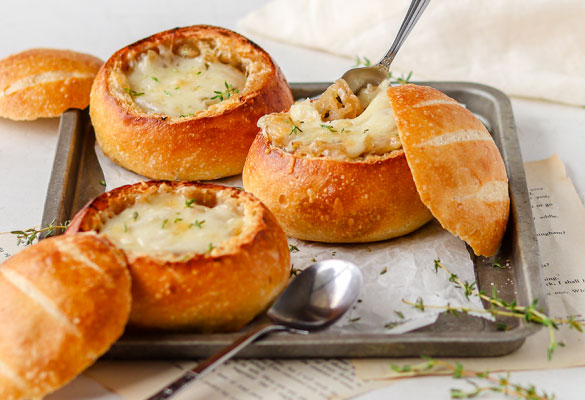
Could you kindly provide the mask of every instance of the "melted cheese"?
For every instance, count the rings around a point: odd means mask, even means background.
[[[138,60],[133,64],[127,74],[130,87],[125,89],[132,97],[137,105],[145,112],[151,114],[162,114],[175,117],[185,117],[206,109],[210,106],[228,98],[244,89],[246,79],[243,73],[233,66],[216,61],[210,61],[209,54],[202,53],[196,57],[185,57],[174,54],[169,49],[161,48],[159,53],[151,50],[139,56]]]
[[[133,206],[126,209],[119,214],[106,221],[100,232],[104,234],[121,249],[145,253],[150,253],[163,251],[177,253],[189,252],[206,253],[237,235],[242,231],[244,223],[243,211],[233,204],[220,202],[211,208],[193,202],[189,204],[189,198],[176,194],[165,193],[138,198]]]
[[[270,119],[264,117],[260,119],[258,125],[262,130],[263,134],[268,135],[272,142],[287,152],[303,156],[322,156],[338,159],[354,159],[371,155],[381,155],[402,148],[394,116],[387,93],[389,83],[385,80],[372,94],[372,88],[367,88],[370,92],[360,98],[362,103],[368,103],[365,109],[358,117],[351,119],[342,119],[326,122],[322,120],[320,115],[309,99],[295,104],[290,109],[289,114],[282,114],[280,124],[288,124],[287,129],[270,129]]]

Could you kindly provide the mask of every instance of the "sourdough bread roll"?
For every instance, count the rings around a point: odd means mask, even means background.
[[[269,210],[251,194],[237,189],[217,185],[182,182],[149,181],[117,188],[98,197],[82,209],[74,218],[66,233],[95,231],[107,237],[126,253],[133,282],[132,293],[133,300],[130,323],[136,327],[211,332],[235,331],[240,329],[268,306],[286,286],[290,274],[288,242],[284,233]]]
[[[43,117],[57,117],[70,108],[85,109],[89,104],[89,94],[94,79],[103,62],[97,58],[90,55],[67,50],[45,49],[31,49],[0,60],[0,117],[16,120],[32,120]]]
[[[492,137],[480,121],[468,110],[438,90],[428,87],[413,85],[401,85],[388,92],[395,115],[400,137],[413,178],[422,201],[430,210],[443,227],[469,244],[477,255],[492,256],[500,244],[506,228],[509,212],[508,182],[505,165]]]
[[[121,166],[149,178],[175,180],[211,180],[240,173],[249,147],[258,130],[256,123],[260,116],[288,108],[293,101],[289,86],[279,68],[264,50],[237,33],[221,28],[202,25],[170,30],[156,34],[119,50],[102,67],[92,88],[90,113],[99,146],[108,157]]]
[[[124,330],[130,311],[130,279],[124,254],[105,239],[91,233],[45,239],[13,256],[0,266],[0,318],[5,322],[0,330],[0,398],[5,400],[39,398],[61,387],[89,366],[117,340]]]

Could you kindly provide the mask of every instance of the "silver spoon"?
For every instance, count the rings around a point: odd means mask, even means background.
[[[161,400],[170,398],[176,394],[179,390],[192,381],[199,378],[216,367],[224,363],[249,344],[270,332],[283,331],[306,334],[310,331],[324,328],[336,321],[348,310],[358,297],[363,282],[362,273],[356,265],[347,261],[336,259],[332,259],[317,262],[311,265],[292,281],[269,309],[266,314],[273,321],[264,323],[242,336],[233,343],[199,364],[179,378],[146,400]]]
[[[386,55],[374,66],[351,69],[344,73],[342,77],[348,84],[352,91],[356,94],[369,83],[378,86],[383,80],[388,78],[389,68],[397,53],[427,6],[430,0],[412,0],[411,4],[394,41]]]

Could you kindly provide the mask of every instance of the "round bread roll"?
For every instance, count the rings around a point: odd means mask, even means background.
[[[506,168],[494,140],[484,126],[469,110],[436,89],[411,84],[393,88],[389,94],[404,151],[422,201],[431,211],[444,228],[468,243],[476,255],[491,256],[495,254],[506,230],[510,204]]]
[[[133,285],[132,294],[133,300],[130,323],[140,327],[207,332],[237,331],[268,306],[286,285],[290,275],[288,242],[284,233],[269,210],[252,195],[234,188],[198,183],[149,181],[117,188],[98,197],[87,205],[75,216],[67,232],[96,231],[107,237],[125,252],[129,262]]]
[[[300,106],[310,107],[302,112],[293,106],[290,113],[275,114],[264,117],[260,123],[264,130],[255,138],[246,161],[243,173],[244,187],[260,199],[274,214],[288,235],[301,239],[324,242],[361,242],[378,241],[403,235],[418,229],[433,217],[420,200],[400,143],[389,143],[385,136],[392,135],[391,128],[393,121],[387,98],[381,92],[378,100],[372,100],[370,111],[362,111],[361,103],[344,81],[339,80],[317,100]],[[308,126],[311,119],[316,119],[320,131],[310,138],[313,128]],[[343,134],[357,143],[340,143]],[[369,118],[353,122],[359,114]],[[383,117],[381,121],[376,121],[377,115]],[[381,135],[371,137],[369,133]],[[316,110],[313,116],[310,108]],[[301,141],[307,137],[307,144]]]
[[[4,322],[0,331],[0,398],[6,400],[40,398],[62,386],[90,365],[112,345],[122,334],[130,313],[130,278],[124,254],[104,238],[91,233],[48,238],[18,253],[0,265],[0,317]]]
[[[90,55],[67,50],[45,49],[31,49],[0,60],[0,117],[16,120],[32,120],[43,117],[57,117],[70,108],[85,109],[89,104],[89,94],[94,79],[103,62],[99,59]]]
[[[90,113],[98,144],[106,155],[119,165],[149,178],[175,180],[211,180],[240,173],[248,150],[258,130],[256,123],[260,116],[288,108],[293,102],[291,91],[280,69],[266,52],[242,36],[226,29],[210,26],[193,26],[161,32],[119,50],[103,65],[93,86],[91,94]]]

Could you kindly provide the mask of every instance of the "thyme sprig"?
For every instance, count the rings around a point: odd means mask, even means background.
[[[555,331],[561,325],[566,325],[571,328],[583,333],[584,322],[578,321],[572,316],[567,319],[551,318],[548,316],[539,308],[537,298],[528,306],[518,305],[516,301],[508,302],[499,297],[497,287],[493,286],[491,297],[483,291],[478,290],[475,282],[470,283],[461,281],[456,274],[451,273],[438,259],[434,261],[435,273],[441,269],[449,275],[449,281],[454,283],[456,287],[464,290],[466,297],[475,296],[487,302],[491,306],[487,309],[483,309],[448,305],[432,305],[424,304],[422,298],[418,298],[415,303],[403,299],[402,302],[422,311],[429,309],[441,309],[455,316],[459,316],[460,312],[466,314],[470,312],[515,318],[522,319],[529,323],[541,325],[547,328],[549,333],[549,346],[547,350],[547,359],[551,359],[555,349],[559,346],[564,346],[563,342],[557,342],[555,338]],[[498,324],[498,330],[507,330],[507,326],[503,324]]]
[[[403,73],[398,77],[394,78],[392,71],[389,71],[388,75],[388,79],[390,79],[390,83],[393,84],[407,84],[409,83],[413,73],[413,71],[410,71],[405,77]]]
[[[354,67],[363,66],[367,67],[372,65],[370,59],[364,56],[363,57],[357,56],[356,57],[356,63],[354,66]]]
[[[55,218],[46,226],[38,229],[34,228],[30,228],[25,230],[19,230],[11,231],[11,234],[17,235],[17,246],[23,244],[26,246],[30,245],[43,233],[45,233],[45,237],[49,237],[64,232],[70,224],[70,221],[66,221],[65,223],[61,224],[55,224]]]
[[[211,100],[215,99],[219,99],[219,101],[223,101],[225,99],[229,99],[233,93],[234,94],[239,93],[238,89],[233,87],[232,85],[227,83],[227,81],[224,81],[224,83],[226,90],[222,92],[220,91],[214,91],[215,95],[216,96],[210,97]]]
[[[499,393],[519,399],[534,400],[551,400],[555,399],[554,394],[548,394],[543,391],[539,392],[533,385],[526,386],[510,382],[510,373],[500,374],[496,375],[488,371],[480,372],[465,369],[462,363],[438,360],[428,357],[422,357],[426,360],[421,363],[413,365],[405,365],[401,366],[393,365],[391,367],[395,372],[413,375],[426,375],[436,372],[445,372],[450,373],[455,379],[465,379],[473,388],[467,391],[459,388],[452,388],[450,392],[452,399],[463,399],[474,398],[485,392],[492,392]],[[489,383],[484,386],[477,384],[478,380]]]

